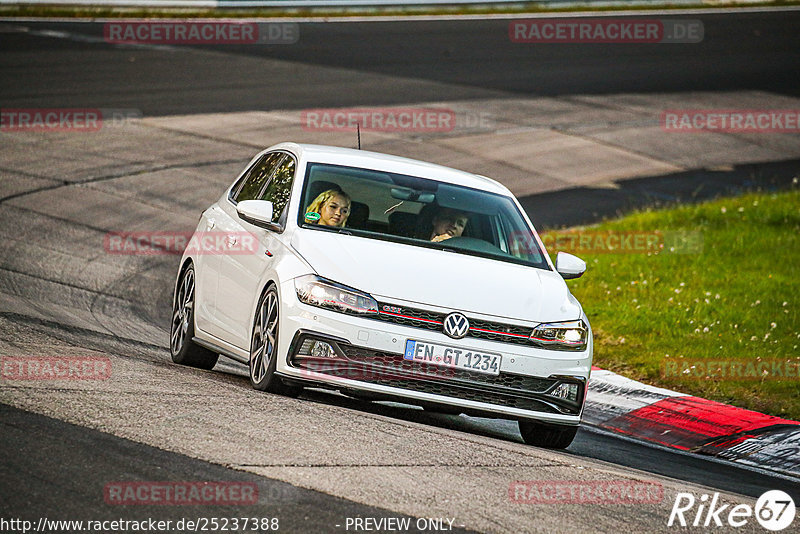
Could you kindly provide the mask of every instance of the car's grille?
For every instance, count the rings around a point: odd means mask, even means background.
[[[549,404],[532,398],[517,397],[504,393],[494,393],[460,388],[456,389],[445,384],[425,382],[415,382],[411,384],[406,380],[384,380],[379,383],[386,386],[412,390],[423,393],[453,397],[466,400],[526,410],[550,413],[562,413]],[[564,413],[578,413],[565,411]]]
[[[501,373],[496,376],[457,369],[421,362],[415,362],[404,359],[402,354],[394,354],[358,347],[338,344],[348,360],[368,364],[379,365],[382,370],[399,372],[410,375],[416,378],[430,378],[440,380],[445,379],[456,382],[462,380],[470,383],[514,389],[526,392],[544,392],[554,385],[557,380],[506,373]]]
[[[346,359],[314,358],[308,356],[308,347],[312,338],[305,337],[305,342],[293,345],[300,348],[292,354],[290,363],[295,367],[331,376],[425,393],[520,409],[552,413],[579,414],[581,402],[575,403],[545,395],[559,381],[555,379],[528,376],[503,372],[497,376],[444,367],[427,363],[405,360],[402,354],[389,353],[345,344],[340,342],[334,343]]]
[[[442,327],[446,314],[413,308],[396,306],[384,303],[378,303],[379,314],[377,318],[383,321],[397,324],[435,331],[442,331]],[[467,337],[532,346],[529,337],[533,328],[528,327],[480,320],[468,317],[470,324],[470,328]]]

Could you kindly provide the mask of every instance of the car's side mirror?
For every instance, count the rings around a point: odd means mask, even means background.
[[[246,200],[238,203],[236,207],[239,217],[245,221],[251,224],[274,231],[282,231],[281,225],[272,222],[273,212],[273,205],[271,201],[257,200]]]
[[[586,263],[579,258],[571,254],[563,252],[558,252],[556,259],[556,271],[565,279],[572,279],[579,278],[586,270]]]

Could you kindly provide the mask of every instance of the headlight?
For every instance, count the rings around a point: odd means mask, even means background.
[[[553,323],[543,323],[534,328],[530,336],[531,341],[535,344],[543,347],[558,350],[568,350],[581,351],[586,349],[588,338],[588,329],[585,323],[581,320],[573,321]]]
[[[356,314],[378,314],[377,302],[369,295],[325,279],[312,275],[307,275],[295,279],[295,287],[299,300],[307,304],[343,313]]]

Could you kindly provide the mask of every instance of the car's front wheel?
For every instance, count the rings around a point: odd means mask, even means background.
[[[278,294],[275,286],[270,286],[261,298],[257,307],[251,340],[251,346],[249,363],[250,379],[251,384],[255,389],[288,396],[297,396],[303,389],[298,386],[290,386],[283,383],[275,373],[278,354],[278,333],[280,318],[280,311]]]
[[[578,426],[551,425],[529,421],[519,421],[519,428],[523,439],[526,444],[544,448],[557,449],[563,449],[569,446],[572,442],[578,430]]]
[[[189,265],[183,272],[176,287],[170,333],[170,349],[172,360],[176,363],[208,370],[213,369],[220,355],[198,345],[194,341],[195,273],[192,265]]]

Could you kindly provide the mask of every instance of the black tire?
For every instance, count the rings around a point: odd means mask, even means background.
[[[525,443],[534,446],[551,449],[563,449],[568,447],[572,442],[578,430],[578,426],[552,425],[528,421],[519,421],[520,432]]]
[[[194,321],[195,278],[193,266],[189,265],[184,271],[179,279],[176,287],[170,333],[170,351],[173,362],[183,365],[209,370],[216,365],[219,355],[193,342],[195,332]]]
[[[254,389],[293,397],[299,396],[303,387],[284,384],[279,377],[275,374],[277,359],[280,352],[277,345],[280,309],[278,295],[275,286],[270,286],[262,296],[257,306],[251,339],[249,366],[250,383]]]

